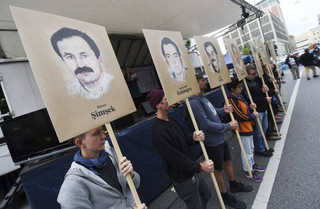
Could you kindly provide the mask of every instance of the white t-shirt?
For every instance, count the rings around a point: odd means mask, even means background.
[[[290,57],[289,59],[290,65],[293,65],[291,66],[296,65],[296,63],[294,59]]]
[[[214,107],[211,103],[212,102],[206,101],[206,103],[209,107],[213,113],[215,117],[217,114],[217,113]]]

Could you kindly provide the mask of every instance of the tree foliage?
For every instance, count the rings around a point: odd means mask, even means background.
[[[248,45],[247,46],[246,44],[242,50],[242,55],[250,55],[251,53],[250,54],[250,49]]]

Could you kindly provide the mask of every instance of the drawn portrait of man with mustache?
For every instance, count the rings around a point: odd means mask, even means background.
[[[114,77],[110,75],[105,72],[105,68],[102,62],[100,51],[98,47],[94,41],[87,34],[75,29],[68,28],[64,27],[54,33],[51,37],[51,43],[53,48],[57,54],[64,62],[70,70],[75,76],[74,82],[70,83],[66,85],[67,91],[69,95],[74,96],[79,95],[87,99],[98,99],[102,94],[107,93],[111,81]]]

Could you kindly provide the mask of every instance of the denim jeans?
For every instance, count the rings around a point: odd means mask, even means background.
[[[241,136],[241,140],[245,151],[246,155],[250,168],[250,170],[252,170],[252,166],[255,164],[254,159],[253,152],[254,148],[253,137],[252,135],[248,136]],[[248,171],[247,168],[244,158],[241,152],[241,156],[243,168],[246,172]]]
[[[257,120],[255,118],[255,123],[256,125],[253,130],[254,131],[253,136],[254,148],[256,152],[264,152],[266,149],[266,147],[261,133],[260,130]],[[259,117],[264,133],[266,133],[268,126],[268,124],[267,111],[263,112],[259,112]]]
[[[269,105],[267,109],[268,115],[268,126],[266,134],[266,137],[272,136],[272,132],[275,131],[275,126],[272,115],[271,111],[269,107]],[[276,114],[276,111],[274,111],[274,114]]]
[[[183,182],[173,182],[174,187],[178,195],[185,203],[187,207],[187,209],[206,209],[211,196],[211,191],[207,184],[203,178],[199,178],[198,174],[195,174],[193,177]]]

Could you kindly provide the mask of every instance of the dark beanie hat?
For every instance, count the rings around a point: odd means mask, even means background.
[[[199,73],[198,73],[195,75],[197,80],[204,78],[205,73],[201,72]]]
[[[151,107],[155,109],[156,105],[160,103],[164,95],[164,94],[163,90],[159,89],[155,89],[153,90],[148,94],[146,98],[148,101]]]

